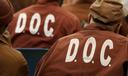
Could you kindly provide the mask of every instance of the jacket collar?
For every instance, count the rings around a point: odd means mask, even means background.
[[[106,31],[110,31],[106,28],[105,28],[97,26],[96,25],[95,23],[92,23],[88,25],[83,29],[88,30],[97,30]]]
[[[52,5],[59,6],[59,3],[55,1],[51,2],[47,2],[37,1],[37,4],[39,4],[47,6]]]
[[[58,1],[56,0],[37,0],[37,3],[40,4],[46,4],[51,3],[58,4]]]

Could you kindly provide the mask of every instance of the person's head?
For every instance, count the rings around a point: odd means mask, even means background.
[[[62,6],[63,0],[37,0],[38,3],[45,3],[54,2],[58,2],[60,6],[61,4]]]
[[[0,0],[0,10],[1,8],[0,15],[0,34],[2,34],[5,30],[8,25],[11,21],[13,16],[13,8],[10,2],[8,1],[10,0]]]
[[[123,9],[122,0],[96,0],[90,7],[90,15],[91,15],[93,20],[96,24],[98,26],[106,29],[111,31],[118,32],[119,32],[120,26],[121,21],[123,17],[123,12],[122,7]]]

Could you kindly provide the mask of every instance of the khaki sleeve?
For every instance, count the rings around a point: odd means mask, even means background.
[[[22,53],[17,50],[14,51],[18,51],[19,55],[18,57],[17,55],[17,59],[19,63],[19,66],[17,76],[29,76],[29,71],[27,62],[22,54]]]
[[[18,75],[16,76],[29,76],[28,72],[28,68],[27,65],[23,65],[19,68]]]
[[[0,76],[28,76],[28,68],[27,63],[22,54],[16,50],[15,50],[7,45],[1,45],[0,50],[1,50],[0,59]]]

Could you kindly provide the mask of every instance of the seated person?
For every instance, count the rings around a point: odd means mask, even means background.
[[[37,3],[26,8],[18,12],[14,15],[14,19],[12,21],[9,25],[8,30],[10,32],[12,39],[12,43],[13,47],[18,48],[48,48],[52,46],[53,44],[57,39],[70,34],[80,31],[82,29],[80,25],[79,19],[74,15],[69,12],[66,11],[61,8],[59,2],[61,1],[59,0],[37,0]]]
[[[40,61],[37,66],[35,76],[54,76],[52,75],[59,76],[127,76],[123,69],[123,64],[128,61],[128,38],[118,34],[117,32],[118,32],[121,26],[120,24],[123,16],[122,6],[123,8],[123,6],[120,1],[122,0],[95,0],[97,1],[93,3],[90,8],[90,14],[92,17],[92,22],[84,30],[68,36],[64,37],[60,39],[51,47],[47,53]]]
[[[22,54],[16,50],[12,48],[11,44],[10,43],[9,34],[6,30],[5,32],[7,26],[8,26],[9,23],[12,19],[13,13],[13,9],[10,2],[8,1],[10,0],[0,0],[0,9],[1,7],[0,16],[0,76],[28,76],[28,68],[27,63]]]

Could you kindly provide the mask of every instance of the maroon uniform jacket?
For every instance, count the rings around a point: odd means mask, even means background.
[[[120,35],[110,32],[111,31],[102,30],[99,28],[93,25],[91,25],[87,27],[85,31],[81,31],[72,35],[67,36],[60,39],[56,42],[42,59],[37,66],[36,73],[36,75],[35,76],[70,76],[127,76],[125,75],[124,75],[123,64],[128,61],[128,38],[126,38]]]
[[[80,30],[81,30],[80,22],[79,21],[76,16],[72,15],[72,14],[61,9],[58,3],[57,4],[57,0],[39,0],[37,3],[37,4],[30,6],[29,7],[22,10],[18,12],[14,15],[14,19],[13,20],[10,24],[8,28],[9,31],[12,37],[12,41],[13,47],[20,48],[40,48],[38,47],[48,48],[59,38],[76,32]]]

